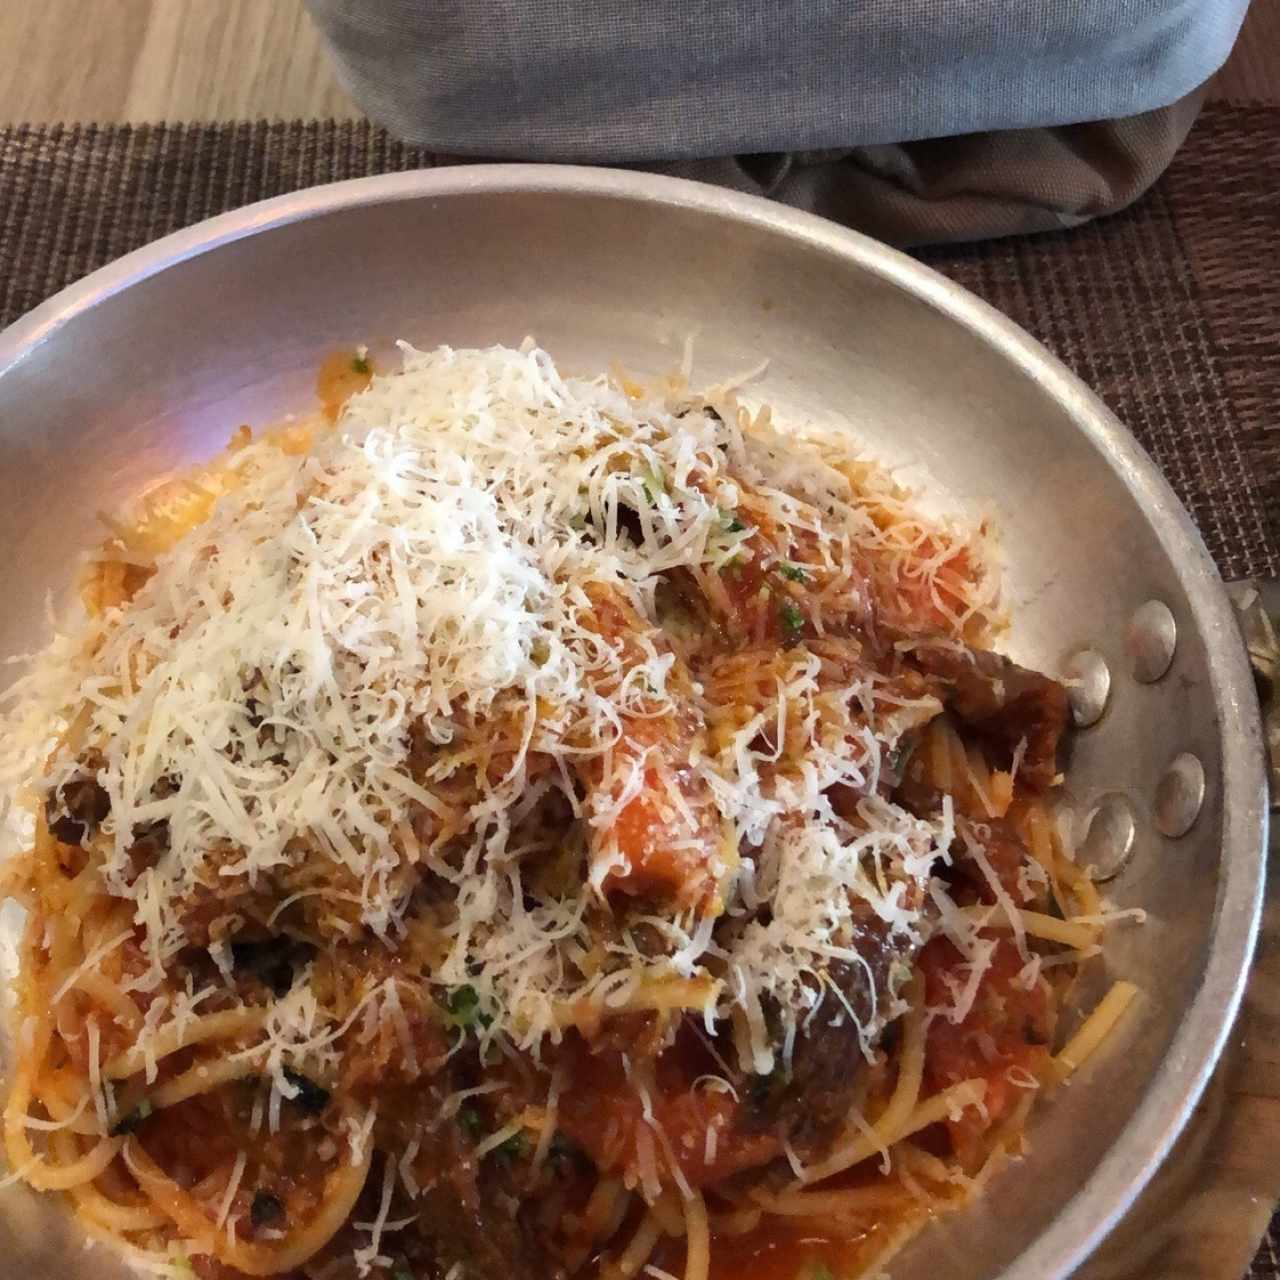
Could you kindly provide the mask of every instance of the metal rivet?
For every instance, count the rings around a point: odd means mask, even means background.
[[[1157,681],[1168,671],[1176,648],[1177,630],[1173,615],[1165,604],[1157,600],[1151,600],[1139,607],[1130,621],[1126,641],[1126,647],[1132,661],[1133,674],[1139,682],[1150,683]]]
[[[1156,787],[1154,810],[1157,828],[1167,837],[1177,838],[1187,833],[1194,823],[1201,809],[1205,793],[1205,774],[1200,759],[1189,753],[1182,753],[1175,758]]]
[[[1092,866],[1096,880],[1112,879],[1122,869],[1132,850],[1136,832],[1136,825],[1131,804],[1125,795],[1115,792],[1101,796],[1086,819],[1084,835],[1077,854],[1077,861],[1083,866]]]
[[[1107,705],[1111,683],[1110,667],[1100,653],[1091,649],[1084,649],[1070,657],[1064,667],[1064,675],[1068,681],[1067,690],[1074,723],[1081,728],[1093,725],[1100,719]]]

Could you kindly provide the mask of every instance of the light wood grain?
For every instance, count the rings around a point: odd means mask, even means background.
[[[1212,98],[1246,102],[1280,103],[1280,0],[1253,0],[1231,57],[1215,79],[1209,92]]]
[[[0,0],[0,124],[58,121],[128,122],[273,118],[358,118],[361,114],[339,83],[318,33],[299,0]]]

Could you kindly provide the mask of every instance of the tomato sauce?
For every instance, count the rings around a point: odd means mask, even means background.
[[[1027,990],[1018,979],[1024,962],[1011,940],[999,940],[968,1015],[958,1024],[939,1016],[930,1023],[925,1058],[925,1092],[934,1093],[963,1080],[980,1078],[988,1082],[983,1102],[986,1115],[970,1107],[957,1119],[946,1122],[955,1152],[962,1159],[976,1149],[977,1137],[1010,1110],[1023,1090],[1012,1079],[1021,1072],[1035,1076],[1047,1063],[1051,1033],[1049,997],[1039,982]],[[948,939],[936,938],[923,949],[918,963],[925,980],[926,1004],[945,1007],[954,1002],[954,989],[964,981],[964,957]]]
[[[326,416],[331,422],[335,421],[342,407],[350,397],[367,388],[372,381],[373,369],[372,360],[353,351],[337,351],[325,358],[318,371],[316,389]]]
[[[887,1246],[900,1221],[890,1220],[843,1235],[830,1229],[816,1230],[812,1224],[798,1225],[787,1219],[765,1216],[754,1230],[738,1235],[711,1234],[709,1280],[833,1280],[858,1273],[873,1263]],[[676,1277],[682,1274],[684,1262],[683,1242],[663,1240],[655,1251],[653,1262]]]

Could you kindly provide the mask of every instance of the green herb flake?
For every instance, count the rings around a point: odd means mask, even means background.
[[[641,479],[641,484],[649,505],[656,505],[658,496],[667,492],[665,479],[660,471],[650,468]]]
[[[362,375],[369,375],[372,371],[370,362],[367,357],[358,354],[353,357],[350,367],[353,372]]]
[[[153,1114],[154,1108],[152,1104],[148,1099],[144,1098],[129,1112],[119,1118],[110,1131],[110,1136],[123,1136],[134,1132],[143,1121]]]
[[[481,1115],[478,1109],[473,1106],[465,1105],[459,1109],[457,1118],[459,1126],[465,1135],[473,1142],[480,1136],[483,1124]]]
[[[496,1148],[495,1154],[502,1159],[511,1162],[528,1158],[532,1152],[532,1146],[526,1134],[522,1131],[512,1135]]]
[[[779,614],[784,629],[789,638],[796,638],[805,627],[805,617],[802,611],[794,604],[790,602],[786,602],[780,607]]]
[[[412,1272],[405,1268],[398,1268],[392,1272],[392,1280],[415,1280]]]
[[[471,985],[464,985],[453,989],[449,994],[445,1003],[447,1019],[451,1025],[464,1030],[476,1027],[488,1027],[493,1019],[480,1008],[480,995]]]
[[[824,1263],[820,1262],[815,1262],[808,1270],[806,1276],[806,1280],[834,1280],[833,1274],[829,1267]]]
[[[780,573],[786,578],[791,581],[803,584],[808,581],[808,575],[804,569],[800,566],[789,562],[782,562],[779,567]]]
[[[746,527],[733,511],[720,509],[720,516],[724,527],[724,531],[730,533],[742,532]]]

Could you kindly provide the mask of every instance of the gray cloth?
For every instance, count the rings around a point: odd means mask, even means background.
[[[819,153],[788,153],[682,161],[653,167],[670,174],[704,181],[771,198],[821,215],[901,247],[1059,230],[1120,210],[1142,195],[1165,169],[1196,119],[1203,97],[1202,88],[1166,107],[1119,120],[1040,128],[1016,129]]]
[[[344,81],[369,115],[409,142],[454,154],[541,160],[654,163],[764,152],[812,152],[973,133],[1129,117],[1175,102],[1204,82],[1225,58],[1237,33],[1248,0],[307,0],[335,52]]]

